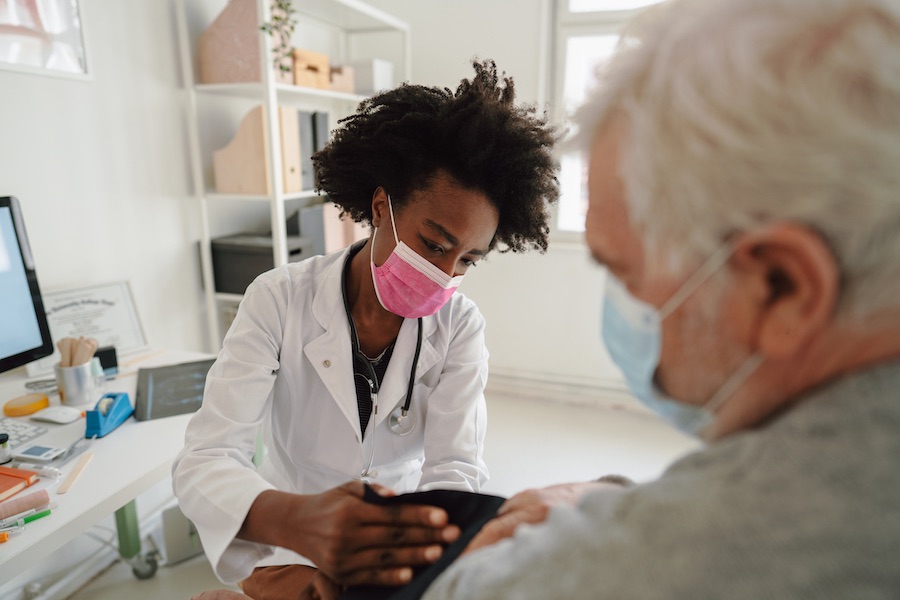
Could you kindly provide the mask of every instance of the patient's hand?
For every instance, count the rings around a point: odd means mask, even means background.
[[[463,554],[491,545],[501,540],[512,536],[520,525],[541,523],[546,519],[552,507],[563,505],[575,506],[586,493],[603,489],[623,489],[621,485],[603,482],[584,482],[581,483],[560,484],[544,488],[530,489],[515,495],[505,502],[498,511],[498,516],[488,522],[470,542]]]
[[[310,582],[300,595],[298,600],[337,600],[341,595],[343,591],[342,587],[330,579],[320,571],[317,571]]]

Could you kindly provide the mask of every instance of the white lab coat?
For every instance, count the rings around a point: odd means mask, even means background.
[[[184,513],[196,526],[206,553],[218,577],[229,584],[247,577],[257,565],[311,562],[294,552],[234,539],[255,497],[270,488],[297,493],[318,493],[360,477],[374,438],[374,480],[401,493],[421,489],[451,489],[478,491],[489,476],[482,457],[486,422],[485,389],[488,355],[484,342],[484,320],[472,301],[457,292],[437,314],[423,319],[423,340],[410,409],[418,421],[413,432],[400,437],[388,428],[388,417],[393,408],[404,403],[417,334],[416,319],[404,320],[380,390],[378,415],[373,415],[365,439],[361,444],[348,321],[341,296],[341,277],[348,250],[276,268],[260,276],[249,286],[214,365],[208,373],[202,406],[187,426],[186,445],[173,464],[173,486]],[[252,463],[257,435],[262,425],[266,447],[266,458],[257,472]]]

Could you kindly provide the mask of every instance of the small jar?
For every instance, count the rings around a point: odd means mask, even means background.
[[[0,464],[4,464],[9,463],[12,459],[11,451],[9,443],[9,435],[5,433],[0,433]]]

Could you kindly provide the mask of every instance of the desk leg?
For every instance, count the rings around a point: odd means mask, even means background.
[[[262,428],[257,434],[255,452],[253,458],[253,462],[254,466],[259,467],[262,463],[262,461],[265,455],[265,447],[263,437]]]
[[[133,574],[139,579],[148,579],[154,576],[158,566],[156,555],[152,553],[145,555],[141,555],[141,542],[137,515],[136,502],[132,500],[116,511],[115,516],[118,536],[120,556],[132,565]]]

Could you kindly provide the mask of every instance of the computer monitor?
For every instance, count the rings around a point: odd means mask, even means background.
[[[20,204],[15,197],[0,197],[0,333],[0,373],[7,371],[52,354],[53,345],[40,291],[34,262],[27,236]]]

